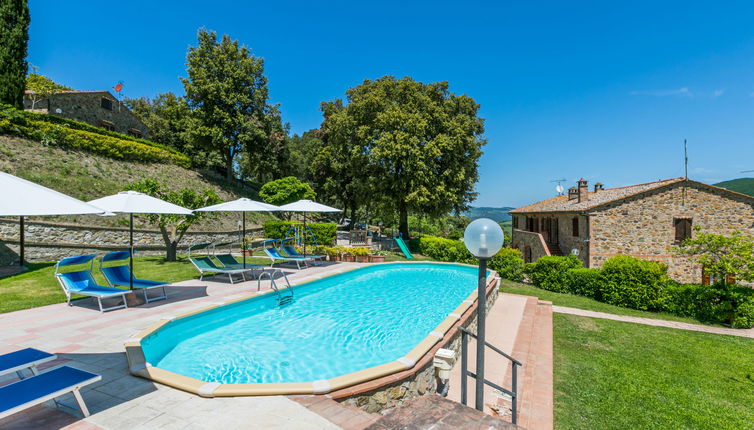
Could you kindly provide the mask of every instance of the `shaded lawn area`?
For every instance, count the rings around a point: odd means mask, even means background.
[[[754,364],[751,353],[754,349],[754,339],[695,332],[554,313],[554,360],[555,428],[560,429],[694,428],[725,429],[751,428],[754,421]]]
[[[558,293],[545,290],[529,284],[520,283],[503,279],[501,282],[501,291],[506,293],[535,296],[542,300],[550,301],[555,305],[613,314],[682,322],[696,324],[702,324],[714,326],[724,326],[719,324],[700,321],[693,318],[677,316],[671,314],[636,310],[603,303],[593,299],[581,296],[564,293]]]
[[[66,300],[63,291],[54,275],[54,263],[31,263],[26,265],[29,270],[20,274],[0,279],[0,313],[4,313],[62,302]],[[185,256],[179,256],[178,262],[166,262],[164,257],[137,257],[134,261],[134,274],[139,278],[164,282],[175,282],[198,278],[198,272]],[[254,264],[269,265],[269,259],[254,257],[247,257],[247,263]],[[107,284],[98,269],[98,262],[95,262],[94,277],[102,286]],[[83,265],[81,269],[86,269],[89,265]]]

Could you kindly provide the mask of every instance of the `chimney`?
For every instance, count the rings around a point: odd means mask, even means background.
[[[594,184],[594,192],[602,191],[604,189],[604,185],[600,182],[598,182]]]
[[[584,202],[589,200],[588,195],[588,188],[587,181],[583,178],[581,178],[578,182],[578,189],[577,194],[579,203]]]
[[[568,190],[568,199],[569,201],[574,200],[578,198],[578,189],[575,187],[570,187]]]

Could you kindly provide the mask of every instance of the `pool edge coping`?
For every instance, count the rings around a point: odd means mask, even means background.
[[[434,349],[437,343],[445,340],[449,332],[465,319],[464,314],[477,303],[478,293],[475,288],[450,314],[410,351],[399,359],[372,367],[326,379],[306,382],[224,384],[204,381],[156,367],[147,362],[141,344],[142,340],[169,322],[191,316],[234,303],[262,296],[275,291],[270,289],[233,299],[213,303],[175,315],[166,316],[155,322],[125,341],[124,345],[130,373],[178,389],[207,398],[220,397],[275,395],[324,395],[351,388],[402,372],[411,371],[424,362],[428,353]],[[292,288],[373,265],[396,264],[395,262],[385,262],[347,268],[291,285]],[[487,298],[498,278],[497,272],[491,269],[486,281],[485,295]],[[416,261],[412,262],[396,262],[399,264],[418,264],[425,263],[477,267],[473,265],[451,262]],[[355,390],[361,392],[369,390]]]

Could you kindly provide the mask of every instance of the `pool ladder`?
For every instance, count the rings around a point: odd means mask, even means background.
[[[266,274],[269,279],[271,283],[271,287],[276,293],[279,306],[283,306],[289,304],[293,301],[294,295],[292,287],[289,281],[285,272],[279,269],[276,269],[271,272],[264,271],[260,275],[258,279],[258,291],[261,287],[261,281]],[[275,281],[275,275],[278,273],[282,274],[287,286],[286,286],[285,290],[291,293],[287,295],[282,294]]]

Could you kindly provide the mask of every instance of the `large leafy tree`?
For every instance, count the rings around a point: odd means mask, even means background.
[[[474,187],[478,179],[478,161],[482,154],[484,128],[482,119],[478,117],[479,105],[469,96],[451,94],[447,82],[425,84],[406,77],[400,79],[387,76],[373,81],[369,80],[347,91],[347,105],[338,100],[323,106],[325,117],[322,127],[327,140],[333,133],[350,149],[349,154],[358,161],[363,156],[367,161],[362,174],[371,185],[370,198],[379,200],[379,206],[397,212],[400,232],[408,237],[408,214],[413,213],[439,217],[451,211],[462,212],[475,197]]]
[[[317,196],[308,184],[302,182],[295,177],[291,176],[269,182],[262,186],[259,192],[260,196],[264,202],[277,206],[283,205],[289,203],[303,199],[313,199]]]
[[[676,255],[689,256],[703,266],[706,274],[711,275],[720,282],[724,283],[729,275],[733,275],[737,279],[754,283],[754,238],[743,234],[739,231],[735,231],[729,235],[703,233],[698,225],[695,229],[694,237],[684,240],[679,247],[675,248]]]
[[[26,60],[28,41],[28,29],[30,21],[30,16],[27,0],[2,0],[0,4],[0,104],[9,104],[19,109],[23,109],[23,96],[25,88],[25,79],[27,71],[27,64]]]
[[[221,157],[228,179],[233,178],[238,156],[245,151],[246,171],[253,175],[268,172],[276,167],[269,164],[276,162],[265,156],[273,153],[277,143],[285,141],[285,133],[281,121],[278,107],[269,103],[267,79],[264,75],[264,60],[251,54],[250,49],[225,35],[219,41],[215,32],[200,29],[198,33],[198,45],[189,48],[187,56],[187,78],[182,78],[188,103],[197,122],[191,131],[204,146]]]
[[[127,186],[124,190],[133,190],[191,209],[195,209],[220,203],[222,201],[213,190],[207,189],[198,193],[191,189],[171,190],[164,185],[150,179],[145,180]],[[159,227],[166,247],[166,261],[176,261],[178,245],[187,231],[193,224],[202,219],[214,216],[211,212],[195,212],[191,215],[153,214],[145,215],[146,220]]]

